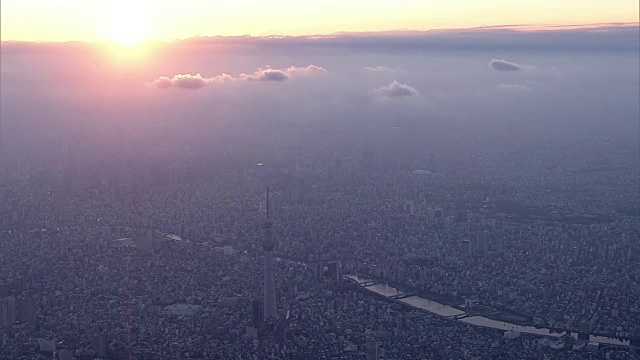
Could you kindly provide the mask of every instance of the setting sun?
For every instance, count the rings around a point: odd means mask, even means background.
[[[140,42],[148,39],[149,33],[147,18],[147,11],[146,2],[141,1],[129,2],[120,0],[114,2],[109,5],[109,11],[110,15],[109,20],[110,39],[115,42],[128,46],[134,45]]]

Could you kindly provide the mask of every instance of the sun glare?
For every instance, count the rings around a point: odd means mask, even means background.
[[[149,35],[147,19],[148,19],[148,8],[145,1],[126,1],[119,0],[108,3],[109,9],[111,14],[110,19],[110,40],[126,46],[133,46],[147,39]]]

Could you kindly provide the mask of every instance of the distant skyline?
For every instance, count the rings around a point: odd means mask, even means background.
[[[588,0],[576,1],[532,0],[408,0],[394,2],[374,0],[354,0],[346,2],[335,0],[316,2],[293,0],[276,0],[268,2],[244,0],[220,0],[216,1],[196,0],[177,1],[163,0],[100,1],[68,0],[49,1],[43,0],[3,0],[1,4],[1,40],[6,41],[110,41],[132,44],[143,41],[161,41],[199,36],[274,35],[307,35],[346,32],[447,29],[526,24],[531,25],[580,25],[604,23],[639,23],[639,4],[637,0]]]

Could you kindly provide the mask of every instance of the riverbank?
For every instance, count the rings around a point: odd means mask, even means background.
[[[459,307],[453,307],[418,295],[410,292],[406,292],[386,283],[379,282],[368,277],[363,277],[358,275],[348,274],[344,277],[361,288],[395,303],[411,307],[420,310],[425,311],[450,320],[494,330],[503,331],[513,330],[525,334],[557,338],[568,335],[574,338],[578,338],[578,332],[566,331],[562,329],[555,329],[547,327],[538,327],[534,325],[525,325],[504,321],[498,319],[475,315],[464,311]],[[611,346],[631,347],[631,343],[629,339],[621,339],[593,334],[583,334],[588,335],[589,340]]]
[[[363,290],[391,302],[424,311],[455,321],[463,322],[467,324],[501,331],[514,330],[526,334],[558,338],[567,334],[575,338],[588,336],[589,340],[613,346],[631,347],[631,340],[603,334],[593,333],[588,334],[583,332],[539,325],[535,324],[532,317],[510,311],[490,307],[476,308],[470,311],[462,306],[464,299],[433,293],[399,284],[368,274],[356,275],[348,274],[344,277]],[[278,254],[277,257],[302,264],[306,264],[304,259]]]
[[[533,317],[507,309],[481,305],[470,310],[464,308],[464,298],[444,295],[422,289],[414,288],[366,273],[362,273],[362,276],[373,279],[374,281],[388,284],[398,289],[402,289],[403,293],[410,293],[433,301],[438,302],[467,313],[473,316],[484,316],[495,320],[513,323],[518,325],[527,326],[537,326],[533,321]],[[561,331],[565,331],[563,328]]]

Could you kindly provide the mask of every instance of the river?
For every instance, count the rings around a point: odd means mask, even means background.
[[[347,274],[343,277],[352,281],[368,291],[381,295],[388,298],[399,297],[393,300],[416,309],[422,310],[459,322],[481,327],[504,331],[513,330],[521,333],[558,338],[567,334],[568,332],[564,331],[559,331],[544,327],[539,327],[515,324],[485,317],[468,314],[464,311],[445,304],[412,294],[408,294],[399,289],[387,284],[378,282],[372,279],[352,274]],[[589,340],[600,343],[619,346],[630,346],[630,340],[622,340],[614,338],[594,335],[590,334]],[[309,265],[304,262],[282,255],[276,255],[276,261],[283,261],[295,263],[306,267]],[[179,235],[173,234],[168,234],[171,239],[179,241],[183,239]],[[569,331],[569,335],[578,339],[578,333]]]
[[[419,296],[413,295],[402,298],[403,295],[411,295],[405,293],[401,290],[387,284],[377,282],[372,279],[350,274],[343,276],[353,281],[367,290],[389,298],[401,297],[393,300],[418,309],[423,310],[444,317],[450,318],[451,320],[477,326],[504,331],[513,330],[521,333],[545,336],[557,338],[567,334],[567,332],[558,332],[548,328],[520,325],[492,319],[485,317],[466,314],[465,311]],[[590,341],[619,346],[630,346],[630,341],[607,337],[602,336],[590,335]],[[574,332],[569,333],[572,337],[577,338],[578,334]]]

